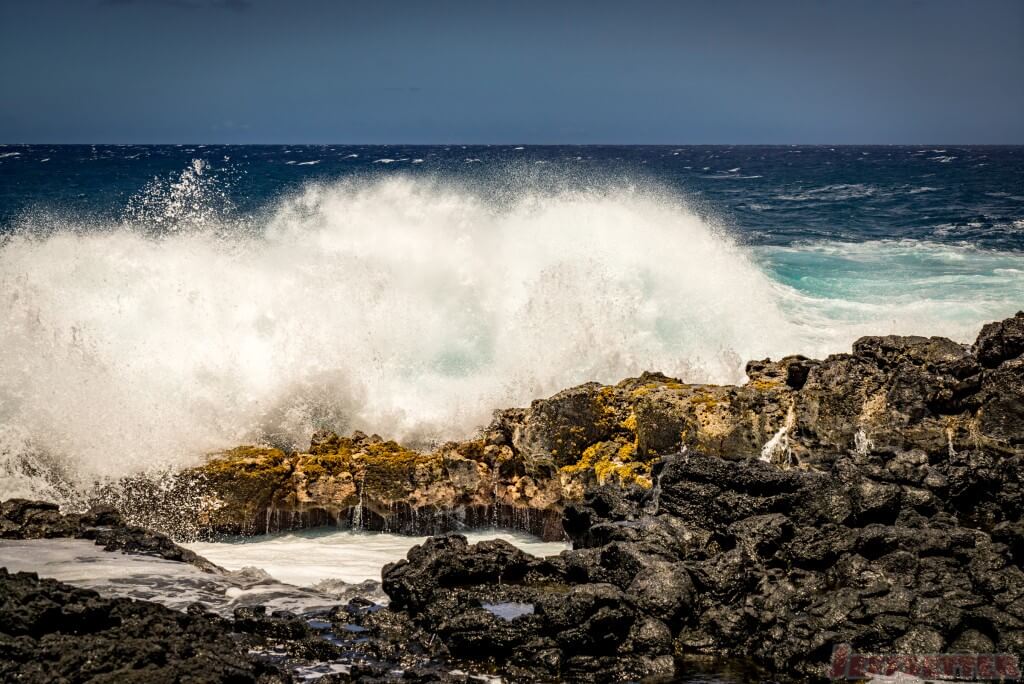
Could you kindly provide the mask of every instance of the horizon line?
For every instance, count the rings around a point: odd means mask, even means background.
[[[1024,147],[1024,142],[900,142],[896,143],[866,142],[823,143],[811,142],[744,142],[740,143],[720,142],[588,142],[584,143],[564,142],[533,143],[520,141],[506,142],[210,142],[121,142],[93,141],[89,142],[0,142],[0,146],[83,146],[98,145],[113,146],[146,145],[185,146],[280,146],[284,145],[301,146],[386,146],[431,147],[459,146],[472,147],[518,146],[529,147],[744,147],[906,147],[929,146],[979,147]]]

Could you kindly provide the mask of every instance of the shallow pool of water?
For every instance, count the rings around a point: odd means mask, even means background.
[[[37,540],[0,540],[0,567],[5,567],[11,572],[36,572],[40,577],[51,578],[76,586],[95,590],[103,595],[153,601],[174,609],[183,610],[193,603],[200,602],[209,609],[226,616],[232,614],[236,607],[263,605],[270,611],[283,610],[305,613],[328,609],[338,603],[337,599],[327,593],[279,582],[260,570],[250,568],[224,573],[207,573],[190,564],[146,556],[107,551],[88,540],[66,539],[41,539]]]
[[[279,581],[309,587],[325,580],[339,580],[349,583],[357,583],[369,580],[380,581],[382,566],[404,558],[410,548],[425,541],[428,537],[415,537],[384,533],[319,528],[253,537],[237,538],[225,541],[193,543],[184,546],[228,570],[239,570],[245,567],[260,568]],[[465,535],[471,543],[491,539],[502,539],[536,556],[555,555],[571,547],[565,542],[545,542],[525,533],[497,529],[473,531]]]
[[[105,551],[91,541],[70,539],[0,540],[0,565],[12,572],[27,571],[106,594],[154,601],[176,609],[185,609],[190,603],[201,602],[215,611],[229,616],[236,606],[266,605],[269,610],[291,610],[302,614],[328,608],[339,603],[339,583],[356,584],[370,580],[379,582],[383,565],[404,558],[409,549],[427,538],[331,529],[318,529],[236,539],[222,542],[187,544],[189,548],[229,571],[225,574],[206,573],[191,565],[147,556]],[[569,547],[564,543],[545,543],[527,534],[502,530],[478,530],[467,535],[471,543],[499,537],[535,555],[554,555]],[[377,600],[385,600],[378,590],[351,589]]]

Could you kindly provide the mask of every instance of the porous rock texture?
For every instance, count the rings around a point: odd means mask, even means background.
[[[513,680],[615,681],[675,673],[680,656],[752,659],[777,679],[825,679],[833,647],[844,643],[863,653],[1024,653],[1024,533],[1020,500],[997,496],[1020,487],[1020,456],[1009,457],[994,470],[978,475],[951,456],[910,469],[896,459],[874,464],[860,456],[842,456],[825,470],[782,469],[758,460],[736,461],[690,452],[665,458],[654,470],[658,485],[650,490],[603,486],[566,510],[565,522],[575,549],[547,559],[534,558],[498,540],[469,546],[462,536],[437,537],[410,551],[407,559],[384,569],[384,588],[393,603],[427,631],[438,634],[455,656],[501,663]],[[943,496],[953,482],[993,501],[980,519],[964,514],[964,501]],[[528,607],[509,620],[493,606]]]
[[[0,567],[0,681],[35,683],[68,682],[185,682],[264,683],[292,681],[274,667],[247,656],[245,646],[232,637],[225,621],[198,610],[182,613],[150,602],[103,598],[95,592],[74,587],[28,573],[10,574]]]
[[[195,684],[284,684],[318,675],[322,684],[349,682],[371,683],[397,680],[467,684],[471,675],[452,665],[445,645],[417,627],[406,616],[360,596],[344,598],[329,613],[318,612],[314,621],[287,611],[268,612],[263,606],[236,606],[231,618],[221,617],[199,602],[179,611],[149,601],[118,598],[27,573],[12,573],[0,566],[0,681],[32,684],[57,682],[162,684],[172,682]],[[174,544],[164,535],[125,525],[110,509],[97,509],[85,514],[61,513],[54,504],[13,498],[0,503],[0,539],[41,540],[61,538],[93,539],[108,551],[155,556],[169,561],[187,562],[211,573],[225,572],[212,563]]]
[[[575,548],[548,559],[533,558],[499,541],[468,546],[463,537],[433,538],[384,571],[384,587],[393,604],[428,632],[436,633],[456,656],[498,663],[512,679],[604,681],[675,676],[683,659],[698,656],[753,660],[771,680],[826,680],[833,648],[843,643],[862,653],[918,654],[959,653],[1024,655],[1024,528],[1021,484],[1024,447],[1024,313],[1014,318],[985,327],[972,349],[938,338],[879,337],[859,339],[852,352],[816,362],[796,358],[750,365],[752,389],[675,387],[661,379],[615,389],[632,393],[639,449],[677,451],[653,464],[650,487],[608,485],[589,489],[583,501],[566,505],[563,525]],[[609,437],[594,428],[570,446],[575,453],[588,441]],[[511,441],[551,451],[553,442],[519,436]],[[716,400],[700,404],[686,399],[696,392],[709,392]]]
[[[605,484],[652,487],[651,468],[662,456],[688,450],[728,460],[763,459],[779,467],[832,468],[837,461],[856,454],[867,465],[916,471],[942,457],[952,463],[947,482],[906,482],[898,496],[927,498],[937,492],[976,519],[993,518],[999,502],[979,500],[975,491],[957,485],[966,469],[981,483],[1024,448],[1024,314],[985,326],[973,347],[938,337],[863,337],[850,352],[816,360],[797,356],[747,363],[748,382],[738,386],[693,385],[652,372],[610,386],[588,383],[533,402],[529,408],[500,410],[477,438],[421,452],[361,432],[345,438],[328,432],[315,434],[307,453],[289,453],[266,447],[239,447],[179,476],[201,502],[198,526],[208,532],[259,533],[278,529],[329,524],[412,533],[436,533],[490,524],[521,528],[551,539],[561,537],[560,516],[565,506],[581,500],[588,489]],[[876,494],[883,499],[896,495],[885,485]],[[997,492],[1000,499],[1016,498],[1018,491]]]

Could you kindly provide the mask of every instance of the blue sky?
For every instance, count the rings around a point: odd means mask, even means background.
[[[1024,0],[757,0],[498,2],[487,0],[0,0],[0,142],[512,143],[1024,143]]]

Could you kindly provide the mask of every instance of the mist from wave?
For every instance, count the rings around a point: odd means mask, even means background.
[[[315,429],[375,432],[419,445],[468,436],[497,408],[520,405],[584,381],[612,382],[653,369],[693,382],[740,382],[746,359],[800,353],[817,356],[846,349],[856,336],[869,332],[947,334],[966,341],[982,323],[1019,309],[1024,283],[1019,254],[911,242],[813,243],[788,247],[746,247],[675,194],[650,186],[610,183],[579,189],[549,189],[525,184],[514,196],[434,178],[397,176],[310,183],[256,215],[236,216],[201,161],[169,183],[155,183],[129,203],[122,220],[99,225],[66,217],[30,216],[0,244],[0,494],[57,497],[42,485],[32,464],[44,459],[78,482],[195,464],[212,451],[253,440],[300,449]]]

